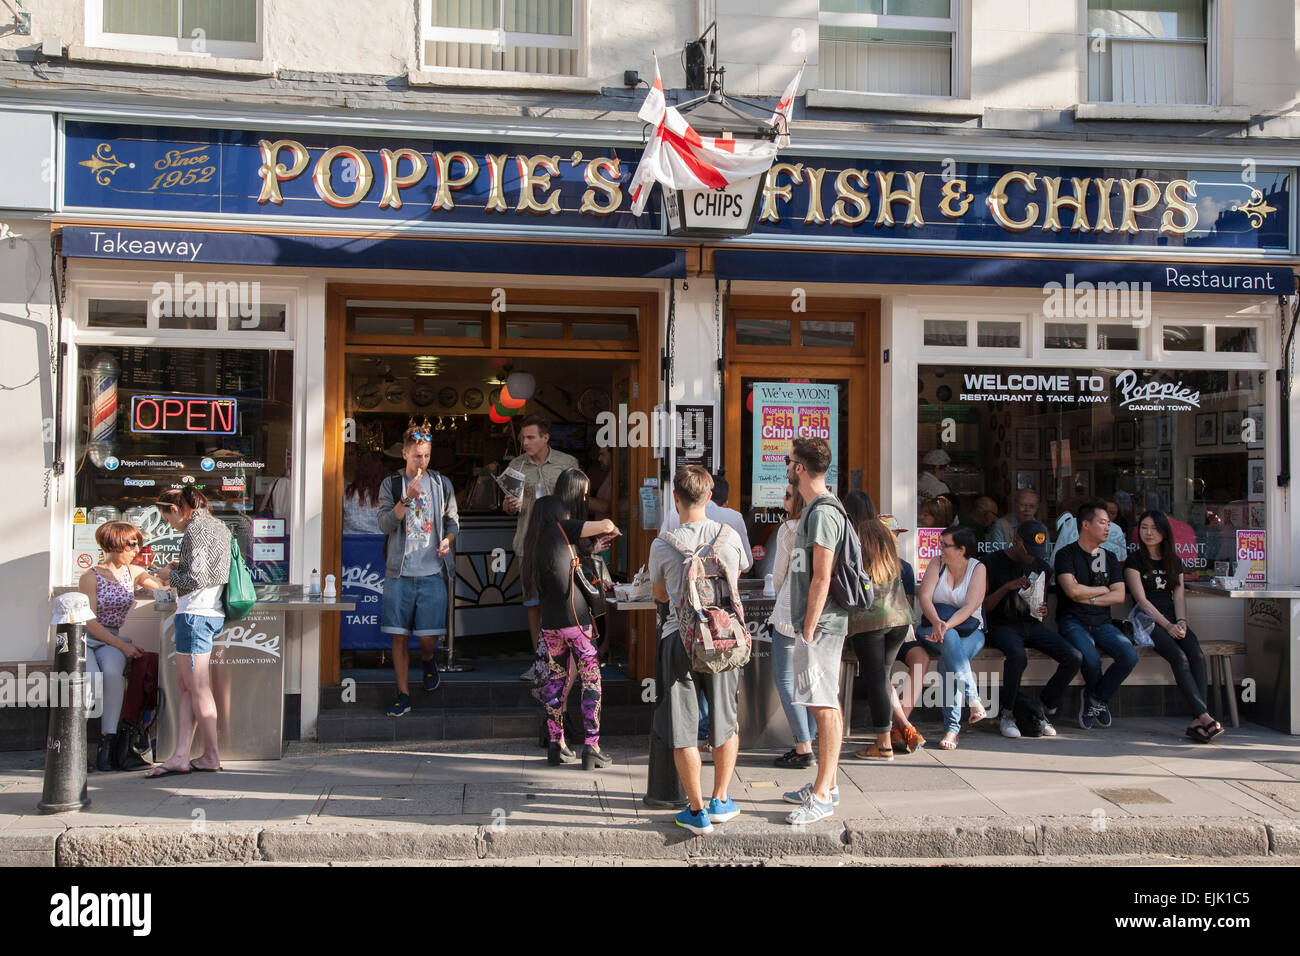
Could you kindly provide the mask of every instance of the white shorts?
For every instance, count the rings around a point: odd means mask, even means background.
[[[800,635],[796,638],[793,660],[793,703],[798,706],[813,707],[839,707],[841,659],[845,635],[831,635],[819,629],[815,632],[813,644],[807,644]]]

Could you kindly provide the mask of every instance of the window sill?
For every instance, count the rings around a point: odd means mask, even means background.
[[[447,69],[408,70],[408,83],[412,86],[539,90],[548,90],[566,92],[598,92],[603,88],[600,80],[581,76],[564,76],[497,71],[471,71]]]
[[[274,65],[269,59],[249,59],[209,56],[205,55],[123,50],[92,47],[76,44],[68,47],[67,59],[78,61],[229,73],[253,76],[272,77],[277,72]]]
[[[1238,123],[1246,123],[1251,119],[1252,111],[1249,107],[1236,106],[1182,105],[1145,105],[1118,103],[1081,103],[1074,107],[1075,120],[1115,120]]]
[[[984,107],[982,103],[972,100],[947,97],[826,90],[807,90],[806,95],[806,107],[813,108],[849,109],[974,117],[983,116]]]

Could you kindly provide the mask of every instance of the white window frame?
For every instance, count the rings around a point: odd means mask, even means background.
[[[421,71],[432,73],[475,73],[521,77],[564,77],[568,74],[540,73],[444,66],[427,62],[425,57],[427,44],[433,42],[476,44],[497,47],[529,47],[576,51],[578,66],[571,78],[575,79],[586,75],[586,25],[587,21],[586,0],[573,0],[572,9],[573,19],[571,36],[509,32],[503,28],[493,29],[453,28],[432,25],[432,0],[420,0],[420,25],[418,59]],[[504,23],[504,0],[495,0],[499,5],[499,20]]]
[[[961,59],[962,44],[960,6],[963,0],[949,0],[949,16],[945,18],[921,17],[903,15],[830,12],[818,11],[818,26],[824,26],[930,32],[947,32],[951,35],[950,50],[950,65],[951,71],[948,95],[914,93],[887,94],[876,90],[854,90],[836,91],[881,95],[933,97],[937,99],[959,99],[963,69]],[[885,7],[888,11],[889,0],[885,0]]]
[[[193,49],[194,37],[166,37],[104,32],[103,24],[103,0],[86,0],[86,47],[127,51],[218,58],[261,60],[264,37],[265,0],[256,0],[257,7],[255,19],[257,33],[255,42],[205,40],[205,49],[201,52]],[[178,33],[182,26],[182,0],[176,0],[178,11]]]
[[[1206,0],[1206,104],[1154,103],[1126,104],[1116,100],[1092,100],[1087,95],[1091,83],[1089,70],[1091,69],[1090,55],[1093,38],[1088,30],[1089,0],[1080,0],[1082,21],[1086,44],[1085,48],[1083,81],[1084,89],[1084,102],[1120,106],[1149,107],[1215,106],[1220,104],[1219,40],[1221,21],[1220,3],[1216,0]],[[1104,38],[1109,42],[1114,39],[1125,41],[1134,41],[1133,37],[1114,37],[1109,35]],[[1186,40],[1167,40],[1163,42],[1197,42]]]

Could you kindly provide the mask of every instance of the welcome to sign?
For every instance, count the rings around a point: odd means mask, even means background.
[[[538,229],[591,228],[660,233],[659,213],[631,216],[628,184],[642,149],[609,145],[388,139],[369,136],[146,127],[70,121],[65,128],[64,207],[248,216],[364,219],[396,223],[498,224]],[[1290,237],[1290,174],[1287,170],[1144,169],[1042,164],[1001,164],[782,156],[763,181],[756,232],[793,237],[980,242],[1287,251]]]

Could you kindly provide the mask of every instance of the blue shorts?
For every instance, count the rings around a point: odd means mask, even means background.
[[[381,601],[380,632],[393,635],[438,636],[447,634],[447,618],[448,600],[446,580],[442,574],[416,577],[386,577]]]
[[[178,653],[190,655],[207,654],[212,651],[214,640],[224,626],[224,618],[203,615],[187,614],[176,614],[174,624],[174,642]]]

